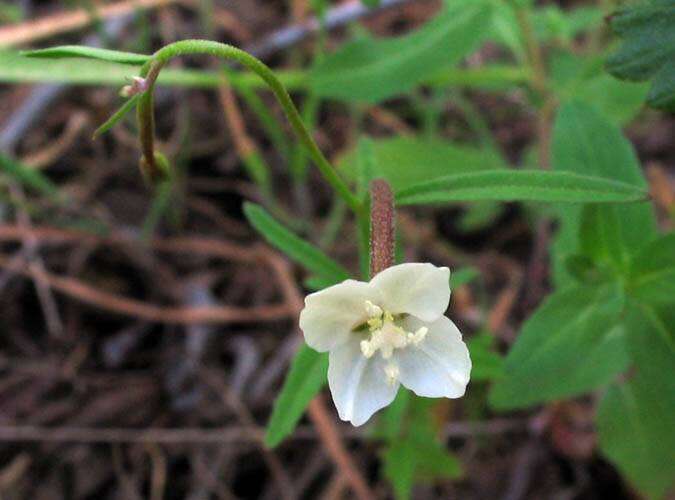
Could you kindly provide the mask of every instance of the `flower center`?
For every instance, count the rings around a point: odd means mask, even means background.
[[[404,348],[410,345],[418,345],[424,338],[428,331],[428,327],[422,327],[414,332],[408,332],[399,325],[399,320],[390,312],[385,310],[369,301],[365,301],[365,308],[369,318],[367,322],[370,339],[361,341],[360,346],[362,353],[367,358],[371,358],[379,350],[384,360],[389,360],[384,370],[389,383],[393,384],[398,380],[399,372],[397,364],[391,359],[395,350]]]

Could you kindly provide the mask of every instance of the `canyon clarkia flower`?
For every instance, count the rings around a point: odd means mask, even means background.
[[[450,300],[449,269],[426,263],[407,263],[388,268],[376,275],[369,283],[353,280],[348,280],[307,296],[300,317],[300,327],[309,346],[320,352],[329,352],[328,380],[333,399],[341,419],[349,421],[356,426],[363,424],[377,411],[393,402],[401,383],[419,396],[457,398],[464,394],[471,370],[471,362],[467,348],[457,327],[444,314]]]

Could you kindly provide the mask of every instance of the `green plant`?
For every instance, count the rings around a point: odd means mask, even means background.
[[[367,283],[384,233],[391,232],[387,267],[393,263],[393,217],[377,217],[377,202],[369,192],[374,180],[391,188],[396,207],[465,206],[467,226],[480,227],[499,213],[501,202],[520,202],[531,220],[559,223],[552,252],[554,290],[524,323],[505,360],[498,352],[492,331],[469,339],[474,384],[491,384],[488,401],[494,411],[508,411],[593,393],[599,398],[597,420],[601,449],[643,493],[659,499],[672,487],[675,402],[675,325],[671,311],[675,298],[675,240],[672,233],[661,235],[637,157],[618,127],[636,118],[644,99],[656,107],[672,108],[673,0],[654,0],[651,4],[631,7],[611,17],[611,25],[625,40],[607,62],[608,71],[622,78],[642,81],[654,75],[653,87],[614,80],[603,72],[606,47],[602,47],[600,6],[566,12],[556,7],[536,7],[528,1],[449,1],[437,16],[411,34],[384,40],[364,35],[316,59],[311,69],[276,72],[237,47],[204,40],[174,42],[149,56],[88,47],[66,46],[29,52],[27,58],[0,52],[0,78],[4,81],[66,81],[71,83],[119,85],[136,76],[125,89],[126,101],[96,132],[103,135],[135,109],[142,151],[141,169],[151,184],[161,185],[148,233],[167,204],[167,190],[175,178],[171,162],[155,147],[152,91],[158,85],[215,89],[227,79],[263,123],[265,132],[285,160],[296,187],[307,189],[306,158],[310,159],[335,195],[330,226],[320,239],[308,219],[295,228],[279,207],[265,163],[247,163],[246,172],[263,195],[264,206],[246,202],[243,215],[263,239],[307,271],[306,287],[319,290],[355,277]],[[402,390],[374,426],[373,438],[383,441],[382,468],[398,498],[409,498],[415,482],[460,477],[462,465],[441,441],[439,422],[433,418],[440,405]],[[423,117],[425,134],[375,139],[361,137],[335,168],[317,146],[303,118],[313,119],[321,102],[338,101],[354,111],[360,126],[363,109],[403,95],[411,117]],[[328,356],[302,345],[295,356],[269,420],[265,442],[272,448],[290,436],[310,403],[326,384]],[[494,94],[517,90],[536,121],[537,141],[523,154],[522,169],[509,166],[485,122],[465,94],[468,89]],[[166,67],[171,59],[185,55],[208,55],[239,63],[252,72],[177,70]],[[52,197],[59,191],[48,178],[5,157],[0,157],[2,171],[29,187]],[[360,265],[358,273],[329,256],[326,249],[344,224],[353,234]],[[469,131],[459,139],[440,135],[444,113],[436,107],[451,95]],[[287,147],[283,130],[255,92],[268,88],[279,102],[302,148]],[[471,68],[457,64],[488,39],[509,55]],[[469,267],[449,277],[454,288],[475,278],[476,270]],[[309,93],[304,113],[298,112],[287,90]],[[573,42],[579,33],[591,40],[580,53]],[[386,311],[376,311],[369,319],[387,323]],[[651,29],[655,22],[663,38],[656,41]],[[376,335],[382,325],[365,327]]]

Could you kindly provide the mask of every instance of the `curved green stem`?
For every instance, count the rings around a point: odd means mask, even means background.
[[[143,67],[140,75],[146,78],[148,88],[139,101],[137,112],[144,167],[151,178],[161,175],[161,170],[155,161],[154,140],[153,96],[154,86],[161,70],[170,59],[183,55],[194,54],[210,55],[240,63],[261,77],[268,85],[281,105],[298,138],[305,146],[323,176],[356,214],[362,211],[362,206],[343,180],[338,175],[318,147],[303,123],[300,114],[283,85],[268,66],[246,52],[233,46],[217,42],[204,40],[182,40],[168,45],[157,51],[150,62]]]

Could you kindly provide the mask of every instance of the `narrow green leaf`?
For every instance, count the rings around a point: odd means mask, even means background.
[[[454,289],[467,284],[474,280],[480,276],[480,272],[475,267],[467,266],[468,267],[463,267],[451,272],[450,279],[450,288]]]
[[[675,234],[671,233],[654,241],[634,257],[631,263],[629,286],[629,292],[630,296],[650,304],[675,304]]]
[[[665,109],[675,110],[675,66],[673,62],[675,55],[675,0],[651,0],[630,5],[613,14],[610,19],[610,24],[615,33],[623,39],[621,46],[607,61],[607,70],[618,78],[641,81],[653,79],[653,83],[648,100],[649,105]]]
[[[572,100],[582,102],[591,106],[614,123],[623,124],[630,122],[639,112],[643,107],[649,88],[649,84],[620,80],[606,73],[601,65],[602,59],[596,54],[583,56],[572,50],[557,49],[550,54],[550,71],[551,87],[562,103]]]
[[[599,28],[603,17],[603,10],[598,7],[586,6],[567,8],[563,9],[555,4],[536,6],[532,0],[525,1],[495,2],[491,30],[491,40],[510,49],[520,61],[525,58],[526,51],[516,11],[517,4],[528,10],[531,15],[534,34],[539,43],[550,45],[570,45],[576,36],[590,30]]]
[[[128,84],[130,79],[139,73],[139,67],[100,60],[89,59],[85,65],[82,60],[69,58],[61,59],[47,59],[24,57],[13,51],[0,49],[0,82],[7,83],[46,82],[64,83],[72,85],[104,85],[119,87]],[[166,68],[161,73],[158,80],[158,85],[175,87],[216,88],[222,84],[222,72]],[[286,88],[290,90],[306,88],[306,77],[303,71],[280,71],[275,72]],[[233,72],[232,84],[238,88],[244,86],[257,89],[266,88],[266,84],[255,74],[248,72]]]
[[[579,230],[580,246],[583,255],[590,257],[593,262],[604,263],[612,263],[613,267],[624,273],[630,258],[630,250],[622,243],[621,222],[616,211],[607,211],[598,206],[592,205],[586,205],[582,211]]]
[[[415,470],[417,466],[417,455],[415,452],[414,443],[409,440],[399,440],[394,442],[386,450],[383,456],[383,473],[391,483],[396,500],[407,500],[411,498],[413,488],[415,481]]]
[[[373,430],[373,438],[380,439],[389,442],[396,440],[404,431],[405,420],[412,402],[414,396],[412,392],[404,389],[398,391],[397,395],[393,402],[379,413],[376,421],[376,425]]]
[[[328,363],[328,355],[324,353],[319,353],[303,344],[295,356],[280,393],[275,402],[272,414],[268,423],[265,438],[265,444],[269,447],[275,447],[292,433],[309,403],[319,392],[326,382]]]
[[[542,402],[578,395],[609,383],[615,375],[623,371],[628,363],[625,346],[624,330],[620,324],[623,298],[612,286],[598,287],[574,287],[551,295],[544,303],[525,323],[506,359],[504,376],[495,383],[490,394],[490,402],[495,408],[506,409],[527,407]]]
[[[386,39],[376,39],[365,37],[346,45],[336,52],[326,57],[312,70],[310,85],[319,96],[374,103],[409,90],[427,78],[437,73],[440,68],[453,66],[478,46],[485,34],[484,25],[489,22],[490,8],[487,2],[475,0],[471,2],[452,2],[436,17],[414,33],[401,37]]]
[[[504,371],[504,359],[494,348],[495,339],[492,335],[486,333],[470,338],[467,342],[467,346],[469,350],[472,363],[471,378],[472,381],[487,381],[497,379],[503,375]]]
[[[373,157],[371,177],[384,177],[391,185],[396,194],[411,185],[445,176],[506,167],[502,158],[494,151],[460,145],[443,140],[412,137],[396,137],[387,139],[370,141]],[[349,179],[358,180],[359,171],[357,151],[352,151],[340,160],[339,168]]]
[[[652,85],[647,96],[647,103],[652,107],[671,111],[675,111],[675,59],[665,63],[656,75]]]
[[[503,159],[499,153],[488,148],[477,148],[458,144],[439,139],[418,137],[394,137],[386,139],[370,140],[373,158],[368,178],[384,177],[390,184],[395,193],[411,185],[449,175],[506,167]],[[471,203],[459,222],[470,230],[485,224],[501,210],[500,204],[492,202]],[[341,159],[338,167],[349,178],[359,182],[360,170],[358,148]]]
[[[580,284],[590,285],[594,286],[605,282],[609,282],[613,280],[613,276],[597,266],[595,261],[587,255],[579,254],[569,255],[565,260],[565,267],[569,274]]]
[[[601,177],[630,184],[640,189],[647,190],[647,184],[631,145],[623,136],[619,129],[591,106],[577,102],[568,102],[561,107],[555,120],[552,144],[552,162],[554,171]],[[597,207],[601,219],[618,221],[619,244],[625,249],[624,255],[632,255],[657,235],[656,220],[653,208],[650,203],[636,203],[628,205],[605,205]],[[580,254],[580,226],[582,207],[567,205],[558,208],[561,223],[561,227],[557,234],[553,252],[555,280],[559,286],[569,284],[570,278],[565,269],[564,262],[569,255]],[[620,268],[625,268],[626,262]]]
[[[316,275],[311,275],[304,280],[304,286],[309,289],[315,291],[321,290],[335,284],[335,280],[327,277]]]
[[[349,273],[346,269],[324,254],[321,250],[298,237],[276,221],[259,205],[247,202],[243,208],[245,216],[249,222],[269,243],[283,252],[290,258],[317,275],[336,283],[349,278]]]
[[[445,68],[431,76],[428,80],[428,84],[437,87],[444,88],[449,86],[480,89],[497,91],[500,90],[504,91],[513,89],[514,87],[527,84],[532,78],[531,71],[527,68],[513,65],[487,64],[485,66],[468,68]]]
[[[456,226],[463,232],[469,233],[478,231],[497,220],[504,210],[504,206],[498,202],[489,202],[474,202],[464,207],[464,211],[461,215]]]
[[[371,181],[375,178],[376,166],[376,160],[372,140],[367,138],[363,138],[359,140],[357,148],[357,196],[362,199],[366,199]]]
[[[26,57],[50,59],[73,58],[79,58],[92,59],[122,64],[133,65],[140,66],[150,60],[151,56],[106,49],[94,47],[71,45],[66,45],[42,49],[26,51],[20,53]]]
[[[100,126],[95,131],[93,134],[93,139],[97,138],[101,135],[107,132],[124,118],[134,107],[141,96],[141,94],[137,94],[126,100],[124,104]]]
[[[605,395],[599,407],[597,421],[601,449],[637,487],[650,498],[656,499],[665,497],[668,491],[675,492],[675,462],[672,457],[675,446],[675,378],[672,373],[675,362],[675,332],[672,324],[664,321],[651,310],[630,303],[625,318],[626,329],[628,333],[628,350],[636,369],[628,381],[613,385]]]
[[[1,153],[0,154],[0,170],[18,182],[24,185],[32,188],[51,197],[57,197],[60,195],[59,188],[54,184],[43,174],[39,170],[31,168],[20,163]]]
[[[457,458],[448,451],[438,437],[438,430],[433,419],[433,410],[434,400],[414,396],[403,389],[404,395],[399,394],[392,409],[387,409],[384,420],[379,424],[384,425],[379,434],[385,437],[388,445],[383,455],[383,472],[392,484],[395,498],[399,500],[405,500],[411,498],[413,486],[419,482],[431,482],[439,479],[456,478],[462,474],[461,466]]]
[[[462,174],[445,177],[411,186],[400,191],[397,196],[397,202],[401,205],[422,204],[485,200],[496,201],[528,201],[586,203],[628,202],[645,200],[648,196],[646,191],[626,183],[595,177],[585,176],[567,172],[557,172],[533,170],[490,170],[479,172]]]
[[[242,158],[244,166],[250,178],[265,192],[269,192],[270,186],[269,182],[270,180],[269,166],[256,148],[244,156]]]
[[[153,186],[154,190],[152,202],[143,222],[141,234],[143,241],[149,241],[154,235],[159,225],[164,218],[167,218],[171,211],[176,209],[175,203],[171,203],[175,200],[174,193],[174,185],[170,179],[166,179]]]

